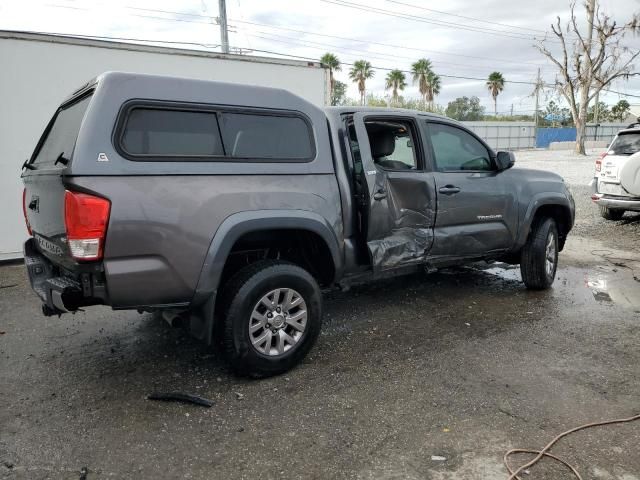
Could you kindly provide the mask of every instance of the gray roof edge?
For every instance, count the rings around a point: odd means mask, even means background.
[[[47,42],[81,46],[90,46],[98,48],[102,48],[166,54],[220,59],[225,60],[284,65],[305,68],[324,68],[320,62],[312,61],[285,59],[244,55],[227,54],[202,50],[196,50],[128,42],[124,41],[99,39],[82,36],[25,31],[0,30],[0,39]]]

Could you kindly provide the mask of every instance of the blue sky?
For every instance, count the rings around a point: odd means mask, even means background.
[[[534,82],[538,66],[545,82],[553,82],[556,72],[551,65],[533,46],[537,39],[543,38],[557,15],[568,20],[569,2],[565,0],[539,0],[532,2],[500,0],[448,1],[416,0],[318,0],[295,1],[227,0],[231,45],[256,55],[267,55],[266,51],[317,59],[326,51],[334,52],[343,62],[350,63],[364,57],[379,69],[368,85],[369,92],[384,96],[385,69],[396,68],[408,71],[412,62],[421,57],[430,58],[438,74],[485,79],[494,70],[501,71],[506,79],[518,82]],[[215,22],[218,12],[218,0],[3,0],[0,4],[0,29],[24,30],[70,34],[106,36],[194,43],[199,45],[183,44],[185,48],[214,49],[220,43],[219,28]],[[461,95],[477,95],[490,112],[493,108],[491,99],[482,80],[442,77],[442,91],[435,102],[442,105]],[[529,113],[533,110],[532,85],[508,83],[498,100],[498,112],[518,112]],[[640,0],[600,0],[600,8],[620,22],[628,20],[634,12],[640,12]],[[640,76],[626,81],[617,81],[611,89],[640,96]],[[623,43],[634,50],[640,49],[640,36],[629,36]],[[407,97],[418,97],[417,88],[410,84],[403,94]],[[607,93],[601,99],[614,104],[621,96]],[[336,75],[339,80],[349,83],[346,66]],[[547,91],[541,101],[558,100],[556,92]],[[350,83],[349,96],[357,97],[356,86]],[[583,8],[578,1],[577,12],[583,18]],[[640,103],[640,98],[628,98],[630,103]],[[553,50],[558,44],[550,43]]]

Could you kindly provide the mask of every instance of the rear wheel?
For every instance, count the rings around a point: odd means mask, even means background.
[[[602,217],[607,220],[620,220],[624,214],[626,210],[616,209],[612,209],[604,206],[600,206],[600,212]]]
[[[554,219],[550,218],[541,218],[536,220],[529,235],[527,242],[523,248],[520,267],[522,278],[527,288],[539,290],[550,288],[554,280],[557,267],[558,257],[558,231]]]
[[[230,281],[226,290],[226,312],[224,320],[223,340],[226,357],[237,373],[257,377],[265,377],[280,374],[292,368],[304,358],[317,340],[321,326],[321,294],[317,282],[307,271],[296,265],[284,261],[266,260],[248,266],[236,273]]]

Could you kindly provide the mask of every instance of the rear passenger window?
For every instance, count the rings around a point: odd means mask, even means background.
[[[313,146],[309,126],[301,117],[261,114],[226,112],[221,113],[221,130],[227,156],[238,158],[278,159],[289,160],[307,160],[313,158]]]
[[[199,157],[220,156],[224,154],[218,127],[216,112],[200,112],[164,109],[140,108],[134,108],[129,112],[122,139],[122,146],[126,153],[133,155],[166,156],[172,157],[191,156]]]

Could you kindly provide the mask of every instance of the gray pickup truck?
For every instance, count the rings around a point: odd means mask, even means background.
[[[192,334],[210,344],[218,344],[236,371],[256,377],[282,373],[302,360],[317,339],[321,326],[321,289],[418,271],[426,271],[478,261],[502,261],[520,265],[525,285],[534,289],[548,288],[554,280],[558,257],[574,221],[574,201],[561,177],[549,172],[512,168],[515,159],[511,152],[495,152],[462,125],[445,117],[416,111],[346,107],[321,109],[286,91],[261,87],[145,75],[109,72],[87,83],[59,107],[23,169],[25,219],[30,235],[23,248],[31,285],[42,301],[44,315],[57,315],[91,305],[160,313],[185,320]]]

